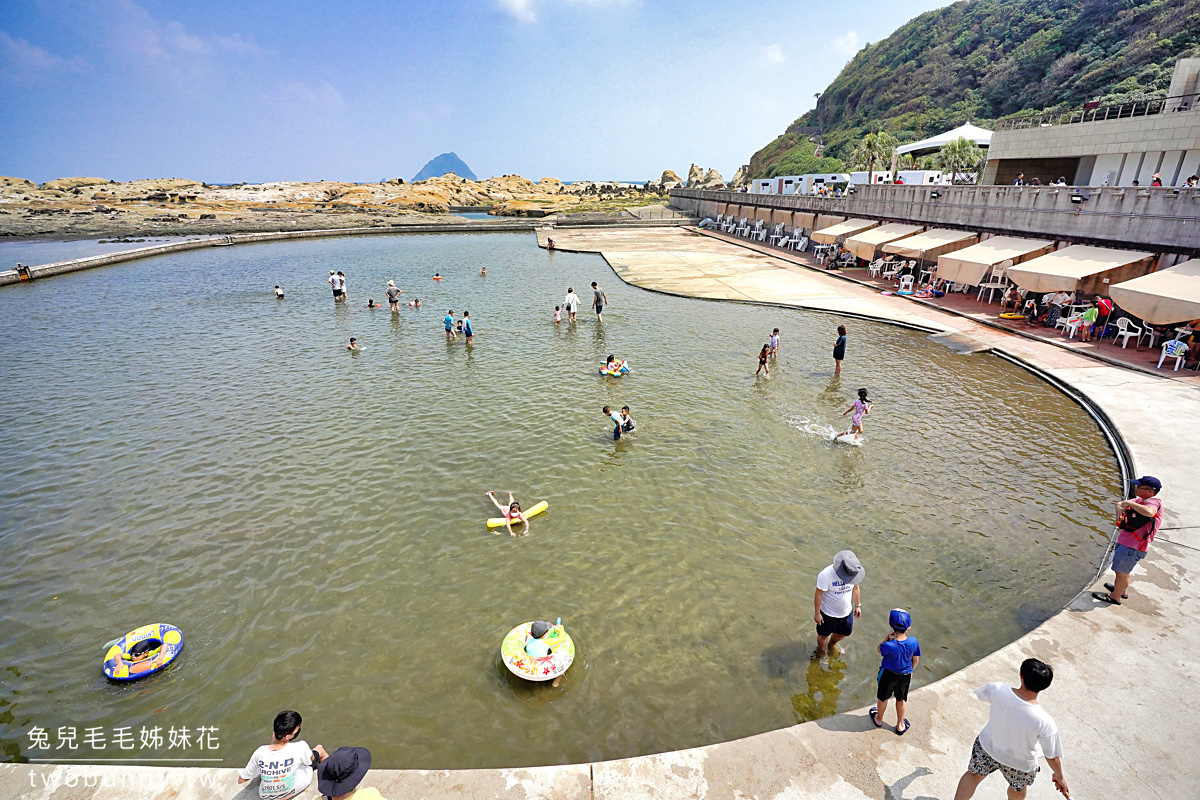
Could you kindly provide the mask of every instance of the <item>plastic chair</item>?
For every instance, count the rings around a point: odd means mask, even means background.
[[[870,264],[868,268],[870,278],[878,278],[885,260],[881,259],[877,259]]]
[[[795,235],[791,244],[792,250],[798,250],[802,252],[806,250],[809,242],[808,237],[801,235]]]
[[[1122,338],[1122,349],[1125,349],[1129,338],[1135,337],[1139,337],[1143,334],[1143,329],[1131,322],[1129,318],[1123,317],[1115,323],[1117,331],[1114,337],[1114,345],[1116,338]]]
[[[1138,337],[1137,346],[1140,346],[1142,337],[1145,336],[1148,340],[1148,345],[1151,349],[1156,345],[1156,341],[1158,338],[1163,336],[1162,332],[1147,324],[1142,334]]]
[[[1161,368],[1164,361],[1167,357],[1171,357],[1175,358],[1175,362],[1174,371],[1178,371],[1181,365],[1186,359],[1189,349],[1188,344],[1177,340],[1172,340],[1163,343],[1162,352],[1156,368]]]
[[[1076,316],[1068,319],[1065,325],[1061,326],[1064,328],[1064,333],[1068,335],[1068,338],[1074,338],[1084,321],[1083,316]]]
[[[906,292],[912,292],[915,279],[911,274],[900,277],[899,283],[899,292],[903,293]]]

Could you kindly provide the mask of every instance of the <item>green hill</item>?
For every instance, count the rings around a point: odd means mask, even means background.
[[[903,143],[918,140],[968,122],[987,127],[1002,117],[1025,111],[1074,108],[1100,95],[1108,102],[1165,96],[1176,60],[1200,54],[1200,0],[965,0],[914,18],[881,42],[863,47],[819,98],[814,109],[797,119],[784,134],[755,154],[750,163],[751,177],[832,171],[828,157],[847,158],[858,140],[868,132],[886,129]],[[806,129],[819,128],[825,144],[825,162],[820,169],[811,169],[813,144]]]

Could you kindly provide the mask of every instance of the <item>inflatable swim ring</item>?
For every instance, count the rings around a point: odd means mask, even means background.
[[[911,296],[915,293],[911,290],[899,290],[896,294],[903,296]]]
[[[880,292],[881,295],[889,296],[894,294],[894,292],[885,290]]]
[[[438,280],[438,281],[442,280],[442,276],[438,275],[434,275],[433,278],[434,280]]]
[[[1000,313],[999,317],[1002,319],[1016,320],[1017,319],[1025,319],[1025,315],[1019,313],[1011,312]]]
[[[614,367],[611,369],[606,368],[608,364],[601,364],[599,370],[599,374],[614,377],[620,377],[624,374],[630,372],[625,360],[614,361]]]
[[[103,671],[107,678],[116,681],[133,681],[161,671],[176,659],[183,650],[182,632],[176,627],[165,623],[156,623],[137,628],[118,639],[108,647],[103,664]]]
[[[535,516],[542,513],[548,509],[548,501],[541,501],[529,509],[522,512],[527,518]],[[506,521],[506,517],[493,517],[488,519],[487,526],[489,529],[505,527]],[[522,524],[519,520],[513,524]]]
[[[934,297],[945,297],[945,292],[940,290],[930,290],[930,294]]]
[[[535,657],[525,652],[525,646],[531,637],[530,630],[532,621],[517,626],[506,635],[501,646],[501,657],[506,667],[516,676],[533,681],[543,681],[552,680],[565,673],[571,665],[575,656],[575,647],[571,638],[565,631],[564,625],[556,625],[541,638],[548,647],[550,652],[540,657]]]

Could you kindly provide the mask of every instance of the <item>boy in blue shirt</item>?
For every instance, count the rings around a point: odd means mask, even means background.
[[[911,626],[911,618],[908,612],[902,609],[893,609],[890,613],[889,622],[892,629],[877,649],[883,658],[878,678],[877,706],[870,707],[869,714],[876,727],[882,727],[884,714],[891,698],[895,697],[897,718],[896,733],[901,736],[911,727],[909,721],[905,718],[906,704],[912,673],[919,660],[920,650],[917,640],[908,636],[907,631]]]
[[[449,309],[444,319],[444,324],[446,335],[448,341],[456,340],[457,337],[454,328],[454,324],[453,311]]]

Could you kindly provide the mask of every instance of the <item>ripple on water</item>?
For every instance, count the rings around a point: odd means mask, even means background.
[[[1115,462],[1094,422],[1070,401],[1024,371],[987,354],[962,355],[908,330],[793,311],[665,297],[620,285],[598,256],[540,252],[526,235],[449,235],[307,241],[193,252],[45,280],[0,292],[0,333],[10,347],[0,370],[0,520],[0,660],[22,674],[0,682],[0,741],[26,743],[27,726],[218,725],[225,765],[242,764],[281,707],[301,710],[310,742],[369,745],[379,766],[443,768],[555,763],[627,756],[743,736],[861,705],[870,699],[887,608],[910,607],[925,654],[916,683],[939,678],[1011,640],[1062,606],[1090,576],[1106,542],[1108,498],[1118,490]],[[812,578],[843,547],[853,547],[868,569],[859,631],[836,659],[812,660]],[[579,658],[559,690],[519,683],[498,664],[499,639],[518,621],[562,615],[578,644]],[[153,619],[183,628],[188,646],[177,667],[132,686],[108,686],[99,674],[100,643]],[[487,489],[516,491],[525,506],[546,498],[552,507],[516,539],[486,532]],[[585,312],[575,327],[549,318],[570,284],[581,293],[598,279],[611,300],[601,327]],[[858,448],[829,442],[860,384],[877,404]],[[424,305],[397,315],[362,308],[391,278]],[[475,320],[476,346],[444,342],[440,317],[451,307]],[[784,341],[770,380],[754,380],[755,352],[775,325]],[[600,406],[632,406],[638,433],[614,443]],[[832,377],[829,353],[838,322],[851,329],[843,379]],[[331,267],[349,274],[352,302],[335,308],[323,280]],[[596,376],[596,365],[610,352],[630,360],[632,373],[616,382]],[[350,335],[365,344],[358,355],[343,350]]]

